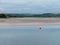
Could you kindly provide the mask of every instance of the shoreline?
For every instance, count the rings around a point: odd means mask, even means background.
[[[59,25],[60,25],[60,23],[47,23],[49,24],[43,23],[0,23],[0,26],[49,26],[47,25],[51,26],[49,25],[56,25],[54,26]]]
[[[41,26],[54,25],[60,25],[60,18],[14,18],[2,19],[0,17],[0,26]]]

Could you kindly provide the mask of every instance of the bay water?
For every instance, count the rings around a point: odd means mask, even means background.
[[[0,45],[60,45],[60,26],[56,25],[58,26],[0,26]]]

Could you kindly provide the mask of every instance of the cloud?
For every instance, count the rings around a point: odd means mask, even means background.
[[[3,9],[1,7],[0,9],[0,13],[2,13]]]
[[[3,10],[3,8],[0,8],[0,10]]]
[[[0,7],[2,7],[3,9],[0,9],[0,10],[3,10],[4,9],[4,11],[3,12],[18,12],[21,13],[24,12],[25,13],[26,12],[34,13],[35,12],[35,13],[40,13],[41,11],[43,14],[44,12],[55,12],[56,13],[56,12],[60,12],[60,0],[1,0],[1,4],[0,4]],[[19,11],[20,11],[20,12]]]
[[[5,3],[12,3],[23,4],[29,2],[31,0],[3,0],[0,2]]]
[[[37,5],[48,5],[53,4],[60,3],[59,0],[3,0],[0,2],[5,3],[15,3],[19,4],[23,3],[21,4],[28,3],[32,3],[34,6],[34,4]]]

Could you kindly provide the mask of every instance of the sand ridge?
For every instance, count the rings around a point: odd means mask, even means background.
[[[34,25],[38,25],[36,26],[43,25],[60,25],[60,18],[13,18],[1,19],[0,17],[0,26],[25,26],[32,25],[30,26]]]

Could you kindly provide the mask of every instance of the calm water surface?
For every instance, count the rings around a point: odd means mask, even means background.
[[[60,26],[4,26],[0,26],[0,45],[60,45]],[[39,28],[41,27],[41,29]]]

